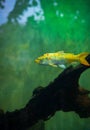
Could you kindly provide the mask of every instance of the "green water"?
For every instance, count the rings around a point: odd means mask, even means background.
[[[59,68],[55,68],[47,66],[43,66],[39,65],[34,62],[35,58],[47,52],[54,52],[63,50],[66,52],[75,53],[75,54],[83,52],[90,52],[90,9],[89,4],[90,6],[90,0],[74,0],[76,1],[68,0],[51,0],[47,1],[43,0],[39,1],[40,0],[29,0],[25,1],[21,0],[13,1],[6,0],[7,6],[7,10],[3,11],[6,7],[6,4],[1,0],[0,5],[0,45],[0,108],[6,111],[12,111],[16,109],[19,109],[25,106],[30,99],[32,94],[33,89],[41,85],[45,87],[47,85],[63,71]],[[72,112],[65,113],[60,111],[54,116],[49,120],[45,122],[45,130],[90,130],[90,118],[84,119],[80,119],[78,115]],[[86,89],[90,90],[90,69],[83,73],[80,79],[80,84]],[[9,8],[11,8],[10,12],[8,13],[7,20],[3,20]],[[39,129],[38,127],[34,130]]]

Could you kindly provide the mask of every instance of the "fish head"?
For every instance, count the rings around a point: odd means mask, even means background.
[[[34,61],[39,64],[48,65],[49,63],[49,59],[48,54],[44,54],[44,55],[39,57]]]
[[[41,64],[48,64],[48,60],[46,58],[42,59],[37,58],[35,61],[36,63]]]

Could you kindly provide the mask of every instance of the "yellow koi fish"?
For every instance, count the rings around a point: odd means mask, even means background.
[[[65,68],[69,65],[73,63],[80,63],[86,66],[90,66],[90,65],[86,59],[85,59],[90,53],[85,52],[83,53],[77,54],[77,55],[70,53],[64,53],[64,51],[58,51],[60,52],[52,53],[47,53],[39,57],[35,60],[36,63],[45,65],[49,65],[54,67],[58,67]]]

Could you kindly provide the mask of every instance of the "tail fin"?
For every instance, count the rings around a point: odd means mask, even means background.
[[[85,59],[90,53],[86,52],[82,53],[77,55],[81,64],[88,66],[90,66],[90,62],[89,64],[88,61]]]

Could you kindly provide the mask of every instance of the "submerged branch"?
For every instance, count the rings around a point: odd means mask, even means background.
[[[32,97],[28,103],[23,109],[14,111],[15,112],[9,112],[3,113],[1,110],[0,117],[0,129],[5,130],[24,130],[38,122],[40,120],[47,120],[54,115],[56,111],[60,111],[61,110],[65,112],[72,111],[73,111],[79,115],[81,119],[82,118],[86,118],[90,117],[90,97],[87,95],[90,94],[90,91],[84,89],[79,86],[79,80],[81,73],[90,67],[85,66],[80,64],[80,65],[77,66],[73,68],[72,66],[71,66],[63,71],[55,80],[46,87],[45,88],[41,87],[36,88],[33,92],[33,96]],[[87,59],[90,64],[90,54],[87,58]]]

